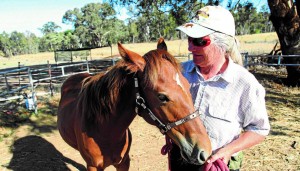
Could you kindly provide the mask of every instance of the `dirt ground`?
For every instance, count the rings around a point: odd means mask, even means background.
[[[56,129],[51,130],[51,132],[38,134],[36,132],[42,131],[44,129],[53,129],[44,127],[36,128],[41,130],[35,130],[29,125],[25,125],[18,128],[15,134],[14,138],[10,138],[0,143],[0,157],[1,165],[0,170],[29,170],[33,171],[50,170],[73,170],[71,171],[80,170],[84,170],[85,164],[78,151],[75,150],[64,142]],[[160,154],[160,149],[164,144],[164,137],[156,128],[149,125],[141,118],[137,117],[130,127],[133,135],[133,142],[130,155],[131,159],[131,166],[130,170],[137,171],[152,171],[167,170],[167,157]],[[110,167],[105,170],[114,171],[114,167]],[[56,117],[52,118],[56,120]]]
[[[43,115],[32,116],[29,120],[10,129],[4,126],[0,126],[0,132],[3,136],[0,140],[0,170],[4,171],[9,170],[19,171],[20,170],[42,171],[53,170],[85,170],[85,164],[79,153],[66,144],[60,136],[56,128],[56,121],[55,110],[53,111],[57,105],[58,100],[52,99],[47,106],[48,110],[43,111]],[[280,171],[284,170],[293,171],[300,171],[300,92],[299,88],[290,88],[283,85],[281,79],[276,72],[271,75],[261,72],[255,71],[255,74],[267,91],[266,97],[267,107],[272,128],[270,134],[263,143],[254,147],[244,151],[245,155],[244,163],[242,171]],[[130,127],[133,137],[133,142],[130,154],[131,160],[130,171],[167,171],[167,156],[161,155],[160,151],[165,142],[164,137],[155,127],[148,125],[141,117],[136,117]],[[116,170],[109,166],[108,171]]]

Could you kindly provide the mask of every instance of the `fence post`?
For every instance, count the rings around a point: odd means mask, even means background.
[[[116,59],[112,58],[112,63],[114,67],[115,64],[115,60]]]
[[[5,72],[4,76],[6,85],[8,91],[9,93],[10,89],[7,78],[7,74]]]
[[[52,78],[52,73],[51,69],[52,70],[50,62],[49,64],[49,59],[47,62],[48,68],[48,72],[50,81],[49,85],[50,83],[49,87],[50,85],[49,89],[50,87],[50,95],[53,96],[53,91]]]
[[[73,55],[71,50],[71,63],[73,63]]]
[[[189,53],[188,56],[188,60],[190,60],[190,55],[193,53]]]
[[[248,52],[245,52],[247,53],[243,53],[245,54],[245,58],[244,67],[247,68],[248,68]]]
[[[280,65],[281,63],[281,55],[278,55],[278,63],[276,64]]]
[[[36,96],[36,94],[34,90],[34,85],[32,76],[31,71],[29,66],[28,68],[28,74],[31,87],[32,96],[32,100],[34,105],[34,111],[36,115],[37,113],[37,102],[35,98]]]
[[[61,66],[62,75],[65,76],[64,67],[65,66]]]
[[[90,62],[92,59],[91,50],[90,48],[89,52]]]
[[[21,65],[20,67],[20,62],[18,62],[18,70],[19,68],[18,74],[19,88],[21,87],[21,81],[20,78],[21,80],[20,71]],[[18,91],[19,93],[20,95],[20,91]]]
[[[86,61],[87,69],[88,73],[90,73],[89,66],[89,61],[88,60]]]

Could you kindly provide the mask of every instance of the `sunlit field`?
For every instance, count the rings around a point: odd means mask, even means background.
[[[240,48],[241,52],[249,52],[249,54],[263,54],[268,53],[271,51],[278,40],[276,33],[262,33],[264,34],[246,35],[237,37],[240,43]],[[54,52],[47,52],[43,53],[33,54],[14,56],[9,58],[0,57],[0,69],[8,68],[13,67],[17,67],[20,61],[20,65],[26,66],[38,64],[46,64],[49,60],[49,63],[55,63]],[[168,47],[169,52],[175,56],[187,56],[189,52],[188,53],[187,46],[187,39],[181,40],[174,40],[170,41],[166,40]],[[91,50],[91,59],[99,59],[107,57],[119,55],[118,54],[117,44],[113,44],[112,48],[109,47],[94,49]],[[148,51],[156,48],[156,42],[152,42],[150,43],[144,43],[124,44],[125,47],[134,51],[142,55]]]

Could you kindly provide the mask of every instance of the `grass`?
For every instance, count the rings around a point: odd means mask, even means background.
[[[55,118],[59,101],[59,96],[57,93],[53,98],[49,95],[43,96],[38,97],[38,114],[36,114],[32,111],[26,109],[22,100],[18,102],[16,101],[12,101],[5,106],[1,106],[0,117],[0,142],[7,138],[14,137],[15,130],[22,126],[27,125],[30,132],[38,135],[42,133],[51,133],[56,127],[56,120]]]
[[[270,33],[266,33],[249,35],[238,36],[238,39],[240,42],[241,51],[244,52],[249,52],[249,54],[254,55],[270,53],[278,40],[277,34],[274,32]]]
[[[273,47],[277,41],[277,37],[276,33],[265,33],[261,34],[249,35],[238,36],[237,38],[240,43],[240,52],[248,52],[251,54],[257,54],[270,53]],[[20,65],[28,66],[32,65],[41,64],[45,64],[49,61],[50,65],[55,63],[54,52],[44,52],[46,53],[31,54],[15,56],[8,58],[0,57],[0,69],[3,69],[13,67],[18,67],[18,63],[20,62]],[[167,42],[169,52],[175,56],[185,56],[189,54],[187,40],[186,39],[182,40],[165,41]],[[118,50],[117,45],[113,45],[112,48],[109,47],[94,49],[91,50],[91,55],[92,59],[99,59],[111,56],[118,55],[119,54]],[[128,44],[124,44],[125,47],[140,54],[144,54],[150,50],[156,48],[156,43],[152,42],[153,43],[142,43]]]
[[[266,71],[262,68],[259,70],[252,71],[256,77],[266,90],[266,105],[271,126],[271,130],[265,141],[261,144],[244,151],[246,155],[245,154],[244,170],[300,170],[299,158],[300,148],[293,144],[300,142],[300,95],[300,91],[298,87],[286,87],[280,81],[286,77],[286,75],[273,72]]]

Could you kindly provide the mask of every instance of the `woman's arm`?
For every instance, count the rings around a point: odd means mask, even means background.
[[[233,154],[242,150],[249,148],[262,142],[265,138],[265,136],[259,134],[251,131],[245,131],[247,132],[243,132],[239,137],[239,138],[233,141],[224,147],[219,149],[217,153],[211,156],[207,162],[210,163],[215,161],[218,159],[219,159],[223,160],[225,164],[228,164],[228,162]]]

